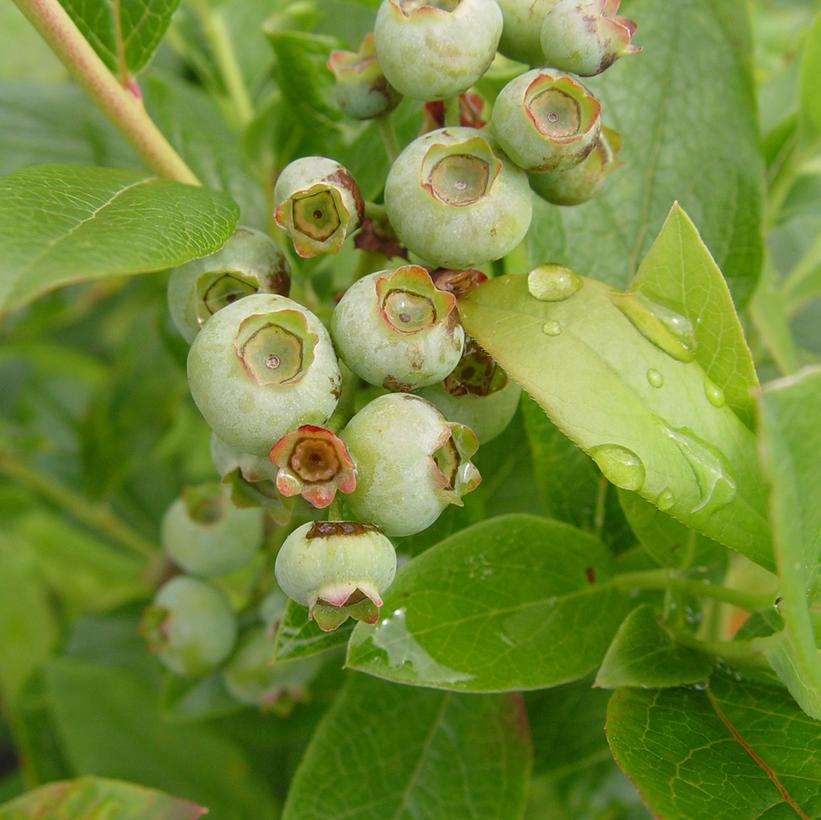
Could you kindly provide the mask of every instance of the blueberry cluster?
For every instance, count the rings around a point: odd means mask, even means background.
[[[352,118],[385,120],[404,96],[424,102],[429,128],[394,156],[381,203],[365,203],[352,173],[331,158],[303,157],[283,168],[274,188],[275,221],[300,258],[337,253],[350,235],[361,229],[382,251],[388,235],[405,263],[358,276],[338,301],[327,323],[290,294],[290,268],[285,254],[269,236],[241,227],[220,252],[173,271],[168,291],[171,316],[189,343],[188,378],[192,396],[212,431],[212,459],[224,483],[190,490],[167,511],[162,536],[167,554],[184,573],[163,586],[145,617],[145,636],[167,666],[178,674],[197,675],[230,659],[224,670],[225,685],[241,701],[274,704],[285,691],[293,700],[313,671],[311,667],[286,680],[270,656],[264,623],[255,623],[237,644],[237,619],[226,595],[205,578],[235,571],[254,560],[263,542],[264,506],[282,523],[304,519],[279,545],[275,574],[281,591],[307,609],[320,628],[332,631],[350,616],[373,624],[396,569],[396,554],[389,538],[420,533],[481,481],[471,458],[480,446],[501,433],[514,415],[521,391],[462,330],[456,298],[485,278],[490,264],[514,251],[530,229],[533,191],[553,204],[574,205],[590,198],[616,163],[619,135],[601,125],[601,105],[577,77],[600,73],[620,56],[637,50],[630,42],[636,25],[617,15],[617,0],[384,0],[358,52],[333,51],[329,60],[339,107]],[[487,124],[480,118],[487,104],[471,90],[498,55],[531,64],[498,93]],[[325,507],[332,511],[328,521],[317,520]]]

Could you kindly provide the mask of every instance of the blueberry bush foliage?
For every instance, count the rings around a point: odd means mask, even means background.
[[[554,818],[819,818],[821,811],[821,4],[814,0],[133,0],[13,0],[0,14],[0,818],[215,818],[503,820]]]

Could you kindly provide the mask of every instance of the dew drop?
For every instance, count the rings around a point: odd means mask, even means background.
[[[541,301],[555,302],[566,300],[580,289],[582,285],[582,278],[571,269],[558,264],[548,263],[534,268],[528,275],[528,288],[530,295]]]
[[[638,455],[632,451],[619,445],[607,444],[592,448],[590,454],[597,464],[606,478],[616,486],[626,490],[637,491],[643,486],[645,479],[645,467]]]
[[[648,383],[655,388],[659,388],[663,386],[664,382],[664,378],[661,372],[653,368],[647,370],[646,376]]]
[[[719,408],[724,406],[726,401],[723,390],[712,382],[712,381],[705,377],[704,386],[705,395],[711,404],[716,407]]]
[[[542,329],[545,334],[549,336],[556,336],[560,335],[562,331],[562,327],[559,322],[554,320],[549,321],[545,322]]]
[[[664,511],[670,509],[673,505],[675,500],[672,492],[669,488],[665,488],[658,496],[656,500],[656,505],[659,510]]]
[[[614,291],[610,294],[613,302],[645,338],[667,354],[679,361],[687,362],[694,360],[697,346],[692,325],[687,318],[667,307],[652,301],[640,292],[621,293]]]

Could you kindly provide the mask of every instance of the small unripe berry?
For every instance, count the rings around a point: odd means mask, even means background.
[[[381,594],[392,584],[396,569],[396,555],[392,543],[374,527],[351,522],[310,522],[298,528],[288,536],[279,551],[276,562],[276,576],[279,586],[291,599],[309,608],[309,614],[324,631],[332,631],[350,617],[370,623],[376,622],[382,602]]]
[[[238,227],[220,250],[206,257],[194,260],[172,271],[167,291],[170,314],[181,335],[190,343],[206,320],[217,311],[243,297],[256,293],[273,293],[287,296],[290,289],[289,265],[284,255],[271,238],[262,232],[246,227]]]
[[[337,490],[347,493],[353,492],[356,485],[356,470],[343,441],[330,430],[312,425],[304,425],[287,434],[274,445],[269,454],[270,461],[277,467],[276,484],[278,491],[285,497],[300,495],[315,507],[322,508],[329,506],[334,500]]]
[[[271,712],[282,717],[289,715],[296,704],[308,700],[308,687],[321,667],[321,656],[315,655],[283,663],[273,663],[274,650],[272,641],[263,628],[255,628],[243,636],[236,651],[223,672],[223,679],[230,694],[241,703],[258,707],[262,712]]]
[[[430,403],[414,395],[394,393],[382,396],[369,403],[353,417],[341,434],[357,465],[358,475],[357,489],[346,499],[355,516],[361,520],[377,525],[389,535],[402,536],[422,531],[435,521],[448,504],[462,505],[461,498],[477,486],[481,479],[477,469],[469,460],[479,447],[476,436],[468,427],[449,421]]]
[[[392,111],[401,101],[401,96],[388,82],[377,60],[373,33],[368,32],[364,38],[358,52],[339,50],[332,51],[327,64],[336,79],[335,96],[338,105],[346,115],[355,119],[364,120],[384,116]]]
[[[296,160],[284,168],[277,180],[274,195],[276,205],[275,218],[278,225],[290,234],[296,251],[300,256],[308,258],[323,253],[334,254],[339,251],[347,236],[361,224],[364,214],[364,206],[358,186],[349,171],[336,161],[322,157],[312,156]]]
[[[383,270],[361,278],[350,287],[336,307],[331,322],[331,332],[338,350],[348,367],[367,382],[390,389],[407,391],[440,381],[457,365],[463,349],[464,333],[455,313],[456,301],[454,296],[435,287],[427,270],[417,265],[406,265],[393,270]]]
[[[375,30],[376,49],[380,64],[390,83],[404,95],[421,100],[440,99],[462,93],[481,78],[493,60],[502,30],[502,14],[495,0],[383,0],[376,17]]]
[[[518,385],[509,380],[497,363],[471,339],[466,346],[464,355],[455,370],[442,382],[420,390],[418,394],[438,408],[447,419],[467,426],[475,433],[480,443],[484,444],[496,437],[507,427],[517,410],[521,391]]]
[[[498,50],[508,58],[533,66],[544,64],[544,57],[541,45],[540,36],[542,23],[547,12],[557,0],[498,0],[504,18],[503,31]]]
[[[600,120],[601,106],[597,99],[580,83],[569,76],[543,69],[534,69],[515,78],[502,89],[493,108],[492,120],[495,134],[502,148],[517,165],[529,171],[551,171],[569,168],[579,163],[593,150],[601,128]]]
[[[530,174],[530,183],[533,190],[543,199],[554,204],[565,206],[573,206],[586,202],[599,190],[606,175],[619,166],[617,155],[621,142],[619,134],[611,129],[604,127],[592,152],[579,164],[563,171]]]
[[[409,249],[434,265],[451,268],[465,268],[500,258],[512,250],[526,235],[532,215],[531,193],[526,183],[526,175],[506,157],[488,132],[461,127],[449,127],[422,135],[407,146],[391,167],[385,186],[385,200],[388,216],[400,239]]]
[[[185,576],[176,576],[162,586],[144,614],[141,629],[150,650],[154,652],[165,666],[178,675],[191,676],[203,674],[221,663],[229,654],[235,642],[237,627],[235,615],[226,596],[218,589],[203,581]]]
[[[544,57],[544,64],[582,76],[592,76],[603,72],[621,56],[637,53],[641,50],[630,42],[637,26],[632,20],[616,15],[621,0],[555,0],[545,15],[540,33],[540,41]]]
[[[259,294],[247,297],[215,314],[196,337],[188,356],[188,381],[194,401],[215,433],[228,444],[245,453],[266,455],[274,443],[289,431],[302,424],[323,424],[333,412],[338,399],[341,376],[330,337],[319,319],[303,306],[285,297]]]
[[[216,575],[228,573],[248,563],[263,542],[263,512],[259,509],[240,509],[231,502],[229,487],[218,484],[207,484],[185,489],[181,497],[174,501],[164,515],[161,528],[162,545],[171,559],[185,571],[197,575]]]

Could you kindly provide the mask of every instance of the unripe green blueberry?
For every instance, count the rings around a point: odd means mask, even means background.
[[[461,127],[449,127],[422,135],[405,148],[390,169],[385,188],[385,200],[388,216],[402,243],[419,256],[437,266],[452,268],[466,268],[502,257],[512,250],[526,235],[532,215],[531,195],[525,174],[508,159],[488,132]]]
[[[383,0],[376,17],[375,30],[376,49],[380,64],[389,82],[402,94],[420,100],[440,99],[462,93],[481,78],[493,60],[502,31],[502,14],[495,0]]]
[[[370,32],[364,37],[358,52],[339,50],[332,51],[327,64],[336,79],[335,96],[337,103],[344,113],[355,119],[366,120],[387,115],[401,102],[401,96],[388,82],[376,57],[374,34]]]
[[[197,575],[221,575],[237,569],[251,560],[263,541],[263,511],[256,508],[240,509],[231,502],[229,487],[218,484],[208,484],[185,489],[166,511],[161,524],[161,539],[163,547],[170,558],[186,572]]]
[[[309,608],[309,614],[324,631],[333,631],[349,617],[375,624],[382,601],[381,594],[392,584],[396,569],[396,555],[392,543],[374,527],[360,523],[334,521],[330,522],[310,522],[296,529],[286,538],[277,556],[275,571],[278,585],[291,599]]]
[[[289,715],[296,703],[308,701],[308,687],[321,667],[321,658],[317,655],[281,663],[273,662],[274,647],[272,641],[263,628],[255,628],[243,636],[236,651],[223,672],[223,679],[230,694],[241,703],[258,707],[265,712],[271,712],[282,717]]]
[[[600,117],[601,106],[597,99],[580,83],[569,76],[544,69],[534,69],[515,78],[502,89],[493,108],[492,121],[495,134],[502,148],[517,165],[529,171],[549,171],[565,169],[579,164],[593,149],[601,131]]]
[[[336,161],[324,157],[310,156],[293,161],[283,169],[277,180],[274,193],[276,223],[290,234],[296,253],[308,259],[322,253],[334,254],[339,251],[347,236],[360,225],[364,216],[364,205],[357,183],[347,169]]]
[[[456,316],[456,298],[451,294],[436,288],[427,270],[417,265],[406,265],[393,270],[382,270],[359,279],[348,290],[335,308],[331,322],[331,332],[337,348],[348,367],[370,384],[405,391],[440,381],[458,364],[464,346],[464,332]]]
[[[424,530],[436,520],[448,504],[462,505],[461,497],[477,486],[480,480],[478,471],[469,459],[477,450],[478,442],[474,433],[463,425],[449,421],[430,403],[414,395],[394,393],[382,396],[371,402],[353,417],[341,434],[357,465],[358,475],[357,489],[346,499],[356,518],[376,525],[392,536],[410,535]]]
[[[287,595],[278,588],[275,588],[263,599],[258,608],[258,612],[259,620],[264,627],[265,632],[268,637],[273,639],[279,627],[280,622],[285,613],[288,601]]]
[[[141,626],[141,630],[151,651],[155,652],[164,665],[178,675],[191,676],[203,674],[220,664],[229,654],[236,640],[237,627],[235,614],[223,592],[204,581],[186,576],[176,576],[164,584],[157,593],[152,604],[145,611]]]
[[[302,424],[323,424],[333,412],[338,400],[341,376],[330,338],[320,320],[304,307],[286,297],[259,294],[247,297],[220,311],[209,320],[195,339],[188,356],[188,381],[195,402],[213,431],[228,444],[246,453],[266,455],[274,443],[290,430]]]
[[[220,477],[224,478],[231,473],[238,470],[245,481],[250,482],[275,481],[277,468],[273,465],[268,457],[243,452],[225,442],[212,432],[210,439],[210,446],[212,461]]]
[[[544,16],[540,33],[540,41],[544,57],[544,64],[582,76],[592,76],[601,73],[621,56],[637,53],[641,50],[630,42],[637,26],[633,20],[616,15],[621,0],[554,0],[551,7]]]
[[[508,58],[533,66],[544,64],[544,58],[540,38],[542,23],[547,12],[557,0],[498,0],[503,16],[503,30],[498,50]]]
[[[533,190],[543,199],[554,204],[565,206],[573,206],[586,202],[598,191],[607,173],[619,167],[617,156],[621,141],[619,134],[611,129],[604,127],[593,151],[579,164],[563,171],[530,174],[530,183]]]
[[[418,395],[435,405],[447,419],[467,426],[475,433],[480,443],[485,444],[503,432],[513,418],[518,407],[521,390],[517,384],[509,380],[497,363],[471,339],[466,346],[464,355],[456,368],[444,381],[418,391]]]
[[[167,292],[170,314],[181,335],[190,343],[206,320],[217,311],[241,298],[258,292],[288,295],[290,287],[289,263],[270,236],[251,228],[238,227],[220,250],[206,257],[194,260],[172,271]]]

